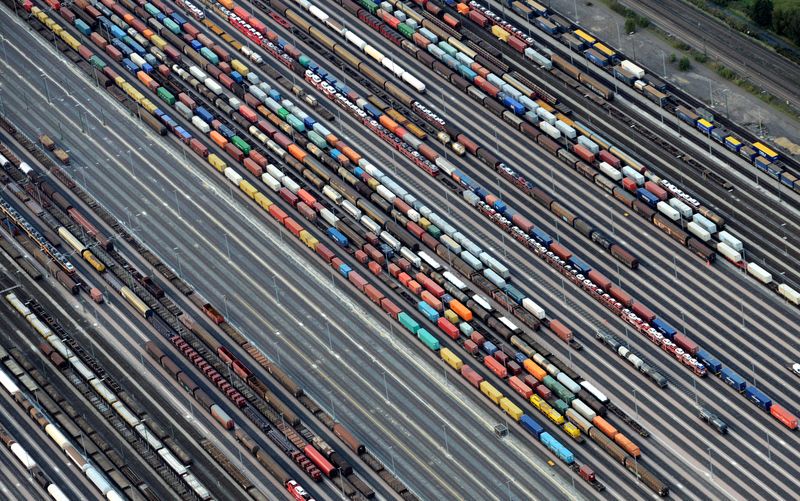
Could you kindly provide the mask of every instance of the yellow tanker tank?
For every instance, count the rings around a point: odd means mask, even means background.
[[[104,272],[106,269],[105,265],[98,259],[96,257],[91,251],[87,249],[88,250],[84,250],[82,254],[84,259],[97,271],[100,273]]]

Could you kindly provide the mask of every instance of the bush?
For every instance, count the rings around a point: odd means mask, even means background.
[[[708,58],[706,54],[697,51],[693,51],[692,55],[694,60],[702,64],[706,62],[707,62]]]
[[[636,31],[637,24],[636,23],[635,19],[628,17],[625,21],[625,33],[632,33]]]
[[[800,5],[783,5],[775,9],[772,15],[773,29],[779,34],[785,36],[790,39],[796,44],[800,44]]]
[[[751,4],[749,15],[754,22],[760,26],[765,27],[771,25],[773,12],[773,4],[772,0],[756,0]]]
[[[677,59],[677,57],[675,53],[671,53],[669,57],[669,62],[674,64]]]
[[[688,71],[691,67],[691,62],[689,58],[685,56],[683,56],[680,60],[678,66],[679,70],[682,71]]]
[[[736,76],[734,71],[722,65],[718,65],[716,68],[716,73],[727,80],[733,80]]]

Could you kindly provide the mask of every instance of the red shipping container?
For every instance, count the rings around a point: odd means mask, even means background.
[[[421,292],[421,299],[424,301],[435,310],[439,312],[443,311],[443,306],[441,301],[440,301],[429,292],[430,291],[425,290]]]
[[[553,252],[557,256],[563,260],[568,260],[572,256],[571,252],[559,243],[555,241],[551,243],[549,250]]]
[[[422,291],[422,287],[417,281],[413,280],[411,280],[408,285],[409,290],[411,290],[415,295],[419,295]]]
[[[168,78],[170,76],[171,72],[170,68],[166,65],[162,64],[158,66],[158,71],[164,78]]]
[[[408,287],[408,284],[413,280],[411,276],[404,272],[401,272],[397,277],[398,281],[405,287]]]
[[[195,102],[191,97],[186,94],[182,92],[180,92],[177,96],[178,100],[181,102],[190,109],[194,110],[197,106]]]
[[[230,62],[231,58],[230,54],[226,50],[221,47],[217,45],[214,46],[210,49],[218,56],[221,61]]]
[[[276,203],[270,206],[269,211],[270,215],[280,222],[282,223],[287,217],[287,215]]]
[[[384,298],[381,302],[382,308],[393,318],[397,319],[398,315],[402,311],[401,308],[391,301],[390,299]]]
[[[340,269],[341,264],[343,264],[343,262],[340,258],[336,257],[334,257],[330,262],[331,267],[338,272]]]
[[[355,271],[351,271],[348,275],[348,280],[354,285],[355,285],[358,290],[363,292],[366,285],[367,285],[367,281],[359,274]]]
[[[629,177],[624,177],[622,180],[622,184],[624,189],[630,192],[635,192],[638,187],[638,186],[635,180]]]
[[[609,291],[608,291],[611,296],[626,307],[630,307],[633,302],[633,298],[626,292],[622,289],[616,286],[612,285]]]
[[[513,361],[509,361],[507,365],[507,369],[509,373],[510,374],[515,376],[519,374],[522,370],[521,366],[515,361],[511,360]]]
[[[247,91],[244,95],[245,103],[252,107],[256,108],[262,104],[258,99],[248,92]]]
[[[580,158],[586,162],[591,164],[595,160],[595,156],[589,149],[584,146],[579,144],[575,144],[572,148],[573,153],[574,153]]]
[[[257,127],[269,137],[272,138],[278,131],[272,124],[267,121],[262,119],[257,122]]]
[[[485,343],[485,338],[480,332],[474,331],[470,334],[470,339],[478,345],[481,346]]]
[[[420,239],[425,232],[418,224],[410,220],[409,220],[405,228],[416,237],[414,238]]]
[[[380,240],[377,235],[371,232],[366,232],[364,236],[364,237],[367,241],[369,243],[374,246],[378,246],[380,242]]]
[[[220,84],[221,84],[226,88],[230,90],[235,82],[226,74],[222,73],[220,73],[217,78],[218,78]]]
[[[505,378],[507,375],[507,371],[505,367],[498,362],[492,357],[488,356],[484,358],[484,365],[488,368],[500,378]]]
[[[461,369],[461,373],[464,378],[471,384],[475,387],[479,389],[480,383],[484,381],[484,378],[468,365],[463,365]]]
[[[478,352],[478,345],[471,340],[465,340],[464,345],[466,351],[474,355]]]
[[[209,153],[208,148],[198,140],[196,138],[192,138],[189,144],[193,151],[194,151],[199,155],[203,157],[207,157]]]
[[[699,349],[699,346],[694,341],[684,334],[680,332],[675,334],[673,340],[676,345],[681,348],[686,352],[692,355],[695,355]]]
[[[440,317],[437,321],[437,323],[441,330],[444,331],[447,336],[454,340],[459,339],[460,335],[459,329],[444,317]]]
[[[612,284],[610,280],[600,273],[593,269],[588,272],[587,277],[593,282],[601,288],[606,291],[608,291]]]
[[[534,224],[526,219],[526,218],[518,213],[515,213],[511,219],[513,224],[520,228],[524,233],[529,234],[532,230],[534,228]]]
[[[507,42],[510,47],[517,51],[521,53],[527,48],[528,44],[524,41],[515,36],[511,36]]]
[[[356,260],[363,264],[367,264],[369,261],[369,256],[363,251],[359,249],[355,251],[354,256]]]
[[[568,342],[573,339],[573,332],[567,327],[557,319],[551,319],[550,322],[549,327],[558,337],[564,341]]]
[[[663,201],[666,201],[668,197],[668,193],[661,187],[657,184],[650,181],[646,181],[644,185],[645,189],[646,189]]]
[[[781,406],[777,404],[773,403],[770,408],[770,414],[787,427],[793,430],[797,428],[797,418]]]
[[[368,255],[372,259],[376,261],[382,265],[385,263],[385,255],[375,248],[372,244],[366,243],[363,247],[363,249]]]
[[[381,274],[382,270],[382,269],[381,265],[374,261],[370,261],[368,264],[368,267],[373,274],[377,276]]]
[[[319,243],[316,248],[316,253],[321,256],[326,263],[330,263],[331,259],[335,258],[335,254],[328,248],[323,243]]]
[[[419,282],[429,291],[437,298],[441,298],[445,294],[445,290],[424,274],[422,272],[418,272],[415,277],[418,282]]]
[[[122,54],[117,48],[112,45],[107,45],[105,49],[106,53],[115,61],[117,62],[121,62],[123,58]]]
[[[653,321],[656,317],[655,313],[648,308],[644,305],[638,302],[634,302],[631,306],[631,310],[638,316],[644,320],[649,323]]]
[[[528,400],[533,393],[533,390],[519,378],[513,375],[508,381],[510,386],[519,394],[524,398]]]
[[[618,169],[622,167],[621,161],[615,156],[610,153],[606,150],[600,150],[598,157],[599,156],[600,161],[605,162]]]
[[[293,219],[291,217],[287,217],[284,221],[284,226],[293,234],[297,237],[299,237],[300,233],[303,229],[302,225],[301,225]]]
[[[252,123],[256,123],[258,119],[256,112],[246,105],[242,104],[239,108],[239,113],[247,120]]]
[[[521,378],[522,380],[529,388],[534,389],[539,385],[539,381],[536,378],[529,374],[524,374]]]
[[[469,16],[470,20],[471,20],[477,24],[482,27],[486,27],[489,22],[488,18],[483,14],[479,11],[474,9],[469,11]]]
[[[551,390],[542,384],[539,384],[535,389],[536,392],[541,398],[545,399],[549,399],[552,395],[552,394]]]
[[[180,51],[175,48],[175,47],[171,45],[167,45],[164,50],[165,54],[171,59],[176,62],[180,62],[182,58]]]
[[[313,206],[316,201],[316,198],[303,188],[300,188],[297,193],[298,197],[309,206]]]

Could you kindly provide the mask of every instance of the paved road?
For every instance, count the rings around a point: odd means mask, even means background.
[[[491,440],[490,425],[498,418],[469,403],[478,400],[456,388],[443,389],[441,385],[428,383],[429,374],[442,370],[428,361],[414,361],[417,348],[402,347],[400,357],[387,358],[383,365],[389,381],[395,379],[391,405],[381,400],[382,372],[354,370],[362,364],[364,347],[375,343],[386,353],[394,352],[390,339],[381,336],[387,328],[371,319],[357,320],[362,313],[355,306],[345,325],[332,322],[332,330],[343,350],[330,356],[326,341],[314,335],[309,316],[320,319],[321,308],[333,315],[349,306],[333,299],[340,291],[325,291],[333,298],[317,300],[312,310],[305,306],[312,291],[310,284],[291,284],[285,277],[309,274],[309,269],[291,263],[291,257],[280,255],[280,238],[272,228],[241,209],[236,210],[223,203],[217,206],[181,199],[179,205],[183,218],[162,204],[172,203],[171,188],[179,186],[197,199],[221,200],[202,189],[187,165],[182,172],[175,169],[182,163],[157,146],[146,162],[136,166],[137,175],[134,183],[129,179],[123,153],[121,165],[88,150],[99,145],[65,132],[67,142],[80,159],[82,154],[98,163],[91,169],[107,169],[108,180],[89,175],[89,189],[123,220],[127,219],[126,207],[145,210],[138,223],[152,228],[142,239],[162,255],[206,296],[221,305],[225,300],[221,292],[229,289],[228,284],[202,270],[214,270],[237,278],[239,297],[227,297],[232,317],[267,352],[278,356],[263,320],[235,313],[249,311],[262,315],[266,311],[283,312],[274,319],[280,330],[282,359],[290,373],[306,386],[320,386],[319,376],[309,373],[303,360],[287,356],[287,350],[301,346],[326,358],[316,359],[338,369],[329,371],[334,409],[346,406],[357,411],[363,421],[345,421],[386,463],[391,463],[391,454],[379,446],[383,443],[393,444],[398,473],[420,493],[434,496],[453,487],[432,484],[431,479],[462,478],[461,468],[469,468],[470,474],[462,481],[472,489],[491,497],[504,471],[514,471],[515,482],[509,487],[519,495],[536,484],[530,476],[534,459],[542,469],[543,456],[531,452],[527,443],[512,437],[508,448],[493,454],[494,462],[485,460],[476,444]],[[436,426],[426,432],[422,423],[435,423],[439,412],[466,417],[459,430],[447,430],[448,445],[455,460],[441,459],[432,462],[419,456],[418,450],[443,448],[444,442]],[[264,269],[283,270],[284,274],[276,278],[280,288],[280,305],[275,300],[275,294],[269,283],[262,285],[253,278],[264,276]],[[141,143],[125,117],[114,117],[127,125],[115,127],[129,144]],[[231,253],[240,263],[238,268],[227,268],[224,234],[227,230]],[[65,71],[73,89],[85,88],[87,84],[76,82],[71,71]],[[374,414],[394,416],[379,429]],[[49,118],[30,113],[31,118],[47,125]],[[266,245],[275,251],[268,253],[254,252]],[[219,186],[217,181],[203,179],[207,186]],[[321,281],[323,291],[328,288],[324,272]],[[423,397],[415,388],[429,388]],[[112,141],[110,130],[107,139],[98,134],[101,141]],[[326,401],[324,394],[315,396],[322,402]],[[430,405],[429,398],[437,402],[436,409]],[[126,183],[125,193],[116,192]],[[140,162],[140,151],[132,154]],[[536,487],[547,491],[547,483]],[[319,271],[311,270],[314,276],[320,277]],[[355,386],[359,392],[346,390]],[[297,320],[305,322],[299,329]],[[196,234],[201,226],[204,234]],[[172,251],[177,245],[179,254]]]

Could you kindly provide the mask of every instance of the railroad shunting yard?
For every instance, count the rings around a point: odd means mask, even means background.
[[[369,0],[1,0],[0,5],[0,284],[0,498],[18,500],[215,500],[762,499],[793,499],[800,488],[797,418],[800,408],[800,161],[622,52],[608,38],[535,1]]]

